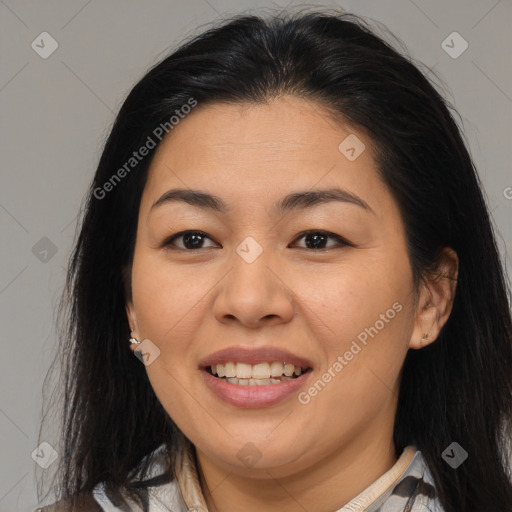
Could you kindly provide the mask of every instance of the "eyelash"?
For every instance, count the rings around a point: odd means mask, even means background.
[[[299,247],[302,249],[318,252],[322,252],[333,249],[340,248],[344,246],[354,247],[355,246],[342,237],[331,232],[320,230],[309,230],[301,233],[295,238],[294,242],[308,235],[315,234],[319,234],[325,237],[333,239],[339,243],[338,247],[330,247],[318,249],[312,249],[305,247]],[[212,249],[213,247],[200,248],[196,249],[190,249],[173,246],[174,241],[188,234],[196,234],[208,238],[213,241],[214,240],[204,232],[196,230],[186,230],[173,235],[164,240],[160,247],[165,249],[176,250],[187,252],[196,252],[201,250]]]

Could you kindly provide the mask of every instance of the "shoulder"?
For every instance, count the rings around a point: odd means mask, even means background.
[[[37,508],[34,512],[104,512],[103,509],[94,498],[92,495],[88,494],[83,497],[79,505],[73,509],[71,507],[71,498],[65,499],[54,503],[44,507]]]

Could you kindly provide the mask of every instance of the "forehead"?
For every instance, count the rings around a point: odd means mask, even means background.
[[[209,156],[231,161],[240,161],[247,157],[263,160],[274,154],[286,154],[287,158],[296,159],[303,158],[306,154],[314,158],[325,154],[326,149],[336,153],[342,135],[352,133],[349,128],[335,122],[329,114],[318,104],[303,99],[286,96],[264,104],[232,103],[200,104],[173,129],[160,146],[159,151],[184,145],[201,149],[201,157],[207,151]],[[196,153],[186,154],[187,159],[193,159]]]
[[[239,199],[242,192],[246,198],[270,197],[273,191],[298,189],[305,190],[321,187],[342,186],[360,195],[371,194],[373,189],[382,189],[382,184],[377,178],[377,167],[372,155],[372,142],[364,133],[337,122],[318,104],[295,97],[283,97],[264,104],[229,104],[223,103],[199,105],[175,126],[158,147],[150,168],[145,193],[153,198],[169,188],[212,188]],[[350,160],[340,149],[340,145],[355,136],[365,146],[355,160]]]

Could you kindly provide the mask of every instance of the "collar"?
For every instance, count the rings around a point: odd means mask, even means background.
[[[191,510],[195,512],[208,512],[207,506],[200,486],[197,468],[197,460],[194,446],[187,438],[184,442],[185,446],[176,466],[176,476],[183,500],[190,511]]]

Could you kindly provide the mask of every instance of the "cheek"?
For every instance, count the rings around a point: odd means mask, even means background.
[[[195,424],[204,423],[204,411],[199,407],[192,408],[191,404],[201,404],[201,396],[195,388],[197,384],[195,377],[196,369],[194,355],[191,346],[192,335],[198,328],[198,319],[197,308],[201,307],[199,301],[208,288],[203,279],[194,279],[193,275],[198,276],[198,272],[193,271],[181,272],[151,255],[137,254],[133,261],[132,277],[132,291],[139,329],[142,337],[149,339],[159,348],[160,354],[146,369],[152,387],[158,399],[172,419],[182,431],[189,432]]]
[[[172,342],[174,350],[180,351],[180,339],[189,339],[191,331],[190,323],[194,318],[194,307],[199,306],[198,302],[205,293],[208,287],[200,273],[191,269],[185,270],[172,266],[161,257],[142,253],[134,258],[132,274],[132,286],[133,300],[136,311],[139,328],[143,336],[157,343],[165,346]]]
[[[329,408],[343,404],[344,415],[349,411],[356,416],[362,414],[361,407],[363,403],[371,410],[387,399],[396,386],[400,370],[406,353],[414,319],[412,306],[411,275],[403,269],[409,269],[407,260],[398,255],[391,256],[380,254],[366,261],[360,260],[331,273],[329,280],[316,277],[317,286],[313,287],[313,280],[309,280],[300,293],[302,298],[308,306],[305,310],[309,316],[308,322],[310,326],[317,326],[312,335],[320,344],[323,354],[320,389],[326,381],[329,390],[324,397],[324,405]],[[324,284],[322,288],[317,287],[320,281]]]
[[[387,258],[375,258],[368,260],[354,261],[323,276],[317,273],[314,278],[302,283],[301,288],[296,288],[297,293],[312,313],[316,314],[326,328],[328,344],[332,349],[341,350],[360,335],[360,340],[364,342],[365,336],[369,338],[368,330],[375,334],[376,327],[380,339],[391,338],[398,342],[405,335],[404,330],[411,321],[411,279],[409,274],[403,270],[408,263],[404,261],[404,267],[398,271],[397,266]]]

